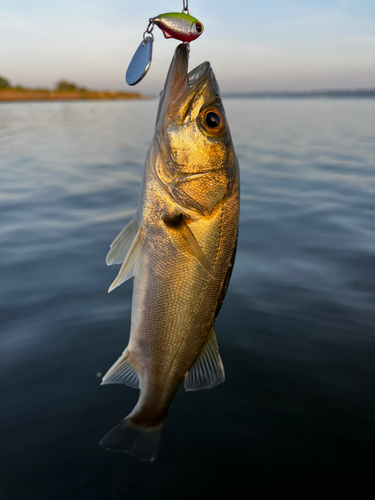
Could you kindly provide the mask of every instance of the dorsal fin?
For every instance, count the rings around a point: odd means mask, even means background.
[[[114,289],[119,286],[128,279],[134,276],[134,269],[135,263],[138,257],[141,247],[141,241],[142,230],[143,229],[139,228],[135,237],[128,251],[123,263],[117,276],[109,288],[108,293],[109,293]]]
[[[116,237],[113,241],[110,246],[110,250],[107,255],[106,260],[106,265],[121,264],[126,256],[129,249],[133,241],[136,236],[138,229],[138,225],[135,217],[133,217],[130,222],[126,225]]]
[[[219,384],[225,380],[225,376],[223,364],[219,352],[215,333],[213,327],[200,354],[193,364],[185,377],[184,386],[186,391],[191,391],[213,387]]]
[[[181,213],[180,215],[172,219],[164,219],[165,224],[169,226],[173,227],[179,231],[191,253],[203,269],[214,279],[214,275],[212,267],[188,225],[186,223]]]
[[[134,388],[139,388],[139,378],[135,370],[128,357],[127,348],[120,357],[111,367],[104,376],[102,380],[101,385],[110,384],[117,384],[122,383]]]
[[[215,313],[215,318],[219,313],[225,298],[229,284],[233,269],[235,259],[236,255],[238,238],[238,230],[237,233],[236,240],[235,244],[231,257],[224,280],[222,288],[217,302],[217,305]]]

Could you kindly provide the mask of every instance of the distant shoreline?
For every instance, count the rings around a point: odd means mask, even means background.
[[[7,87],[0,90],[0,102],[16,102],[61,101],[98,100],[117,100],[154,99],[156,96],[147,96],[140,93],[134,92],[104,91],[78,90],[62,90],[34,89]],[[291,99],[328,99],[375,99],[375,89],[356,89],[352,90],[333,90],[311,91],[291,91],[281,92],[277,91],[261,92],[224,92],[221,97],[233,99],[247,98],[252,99],[278,99],[282,98]]]
[[[267,92],[229,92],[221,94],[225,98],[252,98],[257,99],[261,98],[265,99],[282,98],[302,99],[307,98],[319,99],[330,98],[340,99],[341,98],[358,98],[375,99],[375,89],[354,89],[352,90],[333,90],[311,91],[287,91],[281,92],[277,91]]]
[[[133,92],[100,91],[80,90],[63,90],[31,89],[4,88],[6,89],[0,89],[0,102],[50,101],[66,101],[89,100],[118,100],[141,99],[147,99],[147,97],[139,93]]]

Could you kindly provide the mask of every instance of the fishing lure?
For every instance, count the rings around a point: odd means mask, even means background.
[[[155,25],[159,27],[163,33],[165,38],[173,38],[181,41],[187,44],[196,39],[203,33],[204,27],[198,20],[189,14],[188,4],[188,0],[183,0],[183,9],[181,13],[175,12],[161,14],[155,17],[149,19],[148,25],[143,35],[143,40],[136,51],[129,65],[126,75],[126,83],[131,86],[140,82],[147,73],[150,67],[152,58],[152,53],[154,37],[152,32]]]
[[[197,19],[183,12],[181,13],[170,13],[162,14],[150,20],[162,30],[165,38],[174,38],[180,40],[180,41],[189,43],[199,37],[203,32],[204,27]]]

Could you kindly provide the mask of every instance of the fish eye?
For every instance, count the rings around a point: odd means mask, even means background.
[[[212,112],[207,113],[205,117],[205,121],[207,126],[210,128],[214,129],[220,126],[220,118],[218,114],[211,111]]]
[[[201,33],[202,31],[202,24],[198,22],[196,22],[195,26],[198,33]]]
[[[203,110],[200,115],[199,119],[201,127],[207,135],[215,137],[219,137],[224,132],[225,128],[225,121],[222,112],[218,108],[212,107],[208,107]]]

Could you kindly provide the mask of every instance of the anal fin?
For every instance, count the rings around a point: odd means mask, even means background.
[[[118,360],[114,363],[104,376],[102,380],[101,385],[110,384],[118,384],[122,383],[134,388],[139,388],[139,378],[135,370],[128,357],[127,349],[125,350]]]
[[[219,384],[225,380],[225,376],[223,364],[219,352],[215,333],[213,327],[200,354],[191,367],[185,377],[184,386],[186,391],[192,391],[211,388]]]

